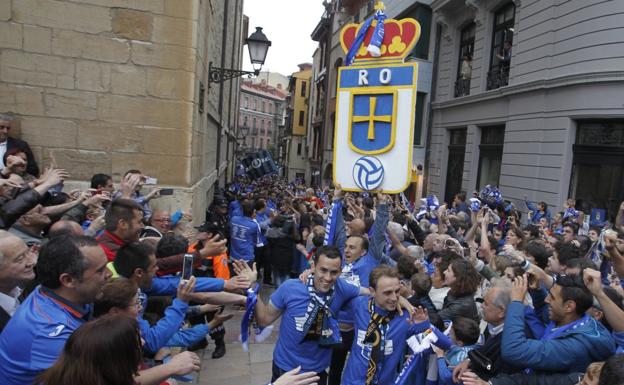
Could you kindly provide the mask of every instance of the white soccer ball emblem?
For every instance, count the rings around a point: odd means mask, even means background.
[[[353,178],[358,188],[367,191],[375,190],[380,186],[383,181],[384,175],[384,166],[378,158],[371,156],[366,156],[358,159],[353,168]]]

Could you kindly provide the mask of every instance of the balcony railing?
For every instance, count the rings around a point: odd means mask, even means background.
[[[457,97],[466,96],[470,94],[470,84],[471,80],[469,79],[458,79],[455,83],[455,97]]]
[[[500,88],[508,85],[509,77],[509,67],[502,67],[498,68],[494,68],[488,73],[487,78],[487,90],[491,90]]]

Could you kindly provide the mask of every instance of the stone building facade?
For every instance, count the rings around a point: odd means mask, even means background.
[[[618,1],[482,0],[435,0],[432,4],[436,26],[437,71],[428,172],[428,191],[448,200],[460,189],[469,193],[488,184],[500,185],[504,196],[525,212],[524,195],[535,201],[544,201],[555,210],[560,209],[567,198],[577,198],[577,207],[589,213],[592,208],[604,208],[611,218],[624,197],[624,95],[622,78],[624,65],[620,15],[624,12],[624,2]],[[466,53],[472,55],[471,74],[467,79],[460,73]]]
[[[59,166],[68,169],[75,181],[86,181],[95,173],[111,174],[116,182],[129,168],[137,168],[177,191],[169,205],[192,209],[196,221],[201,221],[216,182],[224,183],[232,167],[239,85],[237,79],[220,84],[208,83],[209,62],[218,67],[241,68],[242,39],[247,33],[242,13],[243,0],[204,1],[196,0],[84,0],[79,2],[59,0],[3,0],[0,4],[0,112],[16,114],[19,133],[14,133],[30,143],[38,161],[46,165],[53,155]]]

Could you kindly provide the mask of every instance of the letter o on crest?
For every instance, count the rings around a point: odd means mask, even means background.
[[[379,76],[380,83],[385,84],[389,84],[391,80],[391,70],[387,68],[385,68],[381,70]]]

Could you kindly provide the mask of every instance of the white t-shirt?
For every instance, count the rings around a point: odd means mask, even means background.
[[[3,160],[4,154],[6,153],[7,149],[7,141],[2,142],[4,143],[0,143],[0,169],[5,167]]]
[[[13,316],[18,307],[20,303],[18,299],[22,291],[19,287],[15,287],[8,295],[0,292],[0,306],[11,316]]]

